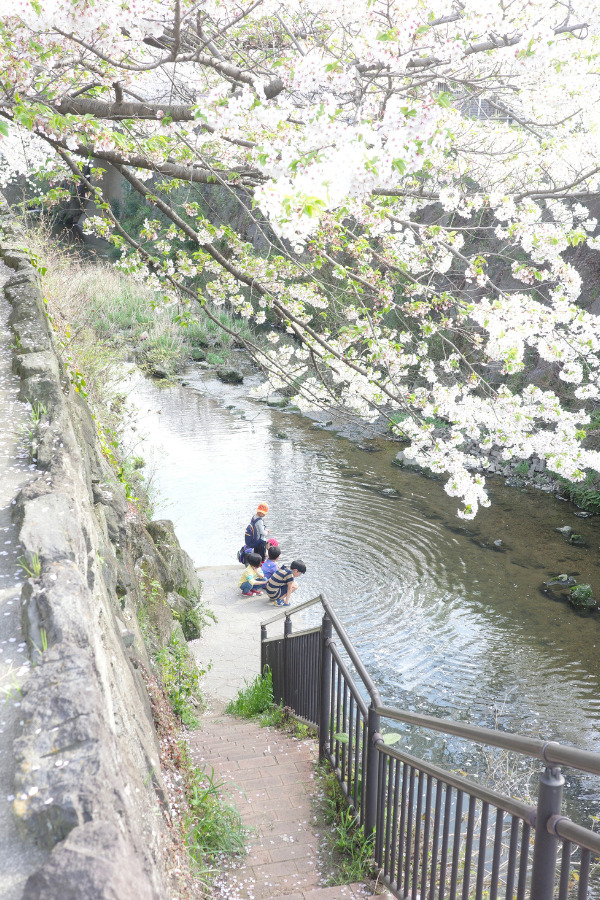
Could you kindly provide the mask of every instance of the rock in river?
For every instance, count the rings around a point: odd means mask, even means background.
[[[233,368],[223,367],[217,370],[217,376],[222,382],[230,384],[241,384],[243,381],[243,374],[238,370]]]

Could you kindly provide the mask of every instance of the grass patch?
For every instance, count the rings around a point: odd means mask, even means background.
[[[252,682],[245,682],[245,687],[239,690],[237,695],[226,707],[226,713],[244,718],[254,718],[271,710],[273,703],[272,675],[269,669],[265,668],[264,674],[258,675]]]
[[[231,351],[245,340],[253,339],[253,333],[246,321],[221,308],[207,306],[218,321],[214,322],[204,315],[200,306],[184,299],[173,302],[111,265],[98,259],[88,262],[58,245],[43,226],[27,229],[28,246],[38,261],[48,308],[59,336],[77,363],[87,386],[97,384],[104,393],[106,370],[128,354],[133,354],[140,366],[149,371],[159,366],[171,375],[182,369],[190,358],[194,347],[211,348],[207,360],[216,364],[230,363]],[[219,323],[234,331],[235,336],[223,331]]]
[[[316,768],[322,792],[322,798],[325,821],[331,827],[328,836],[333,851],[332,860],[334,870],[327,882],[331,885],[338,885],[363,881],[371,875],[373,867],[372,861],[374,836],[367,837],[354,812],[350,809],[333,771],[328,763],[322,763]]]
[[[200,769],[190,765],[186,781],[187,812],[184,819],[184,826],[189,852],[192,858],[200,868],[202,876],[210,875],[222,855],[243,855],[246,851],[246,842],[249,831],[243,824],[240,816],[235,807],[225,802],[220,794],[226,782],[215,780],[214,770],[208,772],[206,767]]]
[[[175,634],[169,644],[155,654],[154,659],[160,678],[173,710],[186,727],[199,727],[196,712],[202,703],[199,687],[199,679],[205,673],[198,669],[194,659],[185,644],[181,643]]]
[[[261,727],[276,727],[284,730],[300,740],[310,737],[313,732],[310,727],[296,719],[288,708],[273,703],[272,674],[267,666],[263,675],[257,675],[253,681],[245,683],[245,687],[239,690],[236,698],[230,702],[226,708],[225,712],[231,715],[249,719],[258,719]]]
[[[28,577],[35,578],[39,576],[41,572],[41,561],[38,553],[33,552],[26,556],[19,557],[16,564],[21,568]]]
[[[600,491],[596,489],[597,484],[598,474],[590,471],[583,482],[572,482],[559,476],[558,479],[570,499],[576,506],[585,511],[595,514],[600,514]]]

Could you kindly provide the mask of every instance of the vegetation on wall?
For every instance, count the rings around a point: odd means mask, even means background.
[[[220,326],[237,331],[243,338],[252,335],[244,320],[235,319],[224,309],[214,311],[217,323],[183,303],[162,304],[160,296],[142,283],[99,258],[85,260],[76,251],[69,251],[52,239],[48,228],[39,226],[28,230],[28,246],[41,274],[44,293],[50,314],[67,357],[72,356],[82,374],[87,392],[97,390],[97,402],[105,395],[107,381],[120,361],[132,357],[143,370],[151,372],[160,367],[167,375],[177,373],[191,359],[205,360],[210,353],[214,365],[231,361],[231,352],[237,345],[236,338]]]

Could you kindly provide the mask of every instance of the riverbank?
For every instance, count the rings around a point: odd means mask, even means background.
[[[191,360],[204,370],[236,382],[263,369],[242,350],[244,339],[260,346],[267,343],[266,332],[252,330],[246,321],[232,316],[223,308],[209,308],[210,317],[186,301],[162,306],[151,291],[100,259],[95,262],[78,258],[77,252],[68,252],[40,228],[28,233],[28,240],[41,268],[46,270],[43,276],[44,288],[59,340],[64,342],[81,370],[80,375],[93,391],[97,384],[107,385],[116,363],[125,358],[134,360],[146,374],[158,379],[175,379],[186,382],[185,368]],[[485,452],[474,441],[466,440],[463,449],[471,458],[470,468],[489,478],[502,478],[508,487],[519,489],[528,486],[572,500],[580,509],[591,514],[600,513],[600,479],[591,474],[582,482],[568,482],[547,471],[545,460],[537,458],[504,461],[497,446]],[[389,419],[382,415],[372,423],[334,407],[302,412],[318,428],[333,432],[351,441],[366,452],[377,452],[390,442],[403,445],[401,431],[392,434],[391,425],[401,429],[401,415],[391,411]],[[256,385],[260,399],[276,408],[289,408],[290,398],[268,389],[263,372],[263,385]],[[594,448],[600,439],[596,421],[584,442],[586,447]],[[401,449],[397,454],[395,464],[415,468]],[[118,431],[118,418],[107,413],[108,426]],[[119,407],[118,391],[109,404],[104,397],[104,407]],[[440,421],[433,434],[443,435],[448,429]],[[426,477],[439,477],[419,468]]]

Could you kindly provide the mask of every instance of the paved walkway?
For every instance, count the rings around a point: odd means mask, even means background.
[[[277,613],[277,609],[267,602],[266,594],[245,598],[237,586],[242,570],[242,565],[225,566],[202,568],[198,570],[203,583],[203,598],[217,616],[217,622],[204,629],[202,637],[189,645],[202,669],[210,662],[213,666],[203,679],[203,691],[210,698],[226,702],[233,698],[246,681],[252,681],[260,671],[260,622]],[[269,636],[278,634],[275,625],[270,627]]]
[[[209,703],[200,728],[192,735],[191,746],[194,761],[222,782],[224,795],[238,810],[245,825],[252,829],[247,857],[237,866],[225,871],[216,887],[215,900],[270,900],[275,897],[290,900],[356,900],[373,896],[363,884],[326,887],[327,876],[332,870],[329,846],[320,814],[318,787],[314,772],[316,745],[314,740],[299,740],[276,729],[262,728],[255,722],[237,719],[223,714],[225,702],[233,698],[245,680],[252,680],[260,669],[260,622],[277,612],[261,597],[243,598],[237,587],[240,566],[202,568],[199,573],[204,583],[204,597],[219,617],[219,622],[206,628],[202,639],[190,645],[202,669],[212,659],[212,667],[203,680],[203,689]],[[269,633],[276,633],[272,625]]]
[[[0,262],[0,900],[15,900],[20,899],[27,876],[42,863],[46,854],[20,835],[12,811],[14,778],[13,740],[19,728],[20,717],[19,713],[20,703],[19,686],[27,676],[29,664],[20,621],[20,594],[24,572],[16,563],[23,550],[19,547],[17,531],[10,517],[15,497],[31,476],[30,463],[21,432],[32,424],[29,408],[16,400],[20,381],[12,372],[11,333],[7,324],[10,308],[1,289],[10,271]]]

